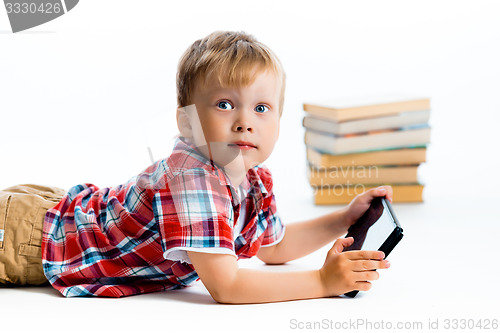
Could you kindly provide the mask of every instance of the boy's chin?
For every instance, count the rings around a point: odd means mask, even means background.
[[[231,164],[242,164],[237,160],[242,160],[241,152],[238,150],[231,147],[228,147],[227,143],[219,142],[210,142],[210,146],[206,145],[195,146],[198,151],[202,154],[208,159],[214,162],[221,167],[225,167]]]

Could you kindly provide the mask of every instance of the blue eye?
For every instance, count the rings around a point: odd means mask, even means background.
[[[259,104],[261,105],[257,105],[257,108],[256,106],[255,111],[259,113],[263,113],[269,111],[269,108],[265,105]]]
[[[233,109],[233,107],[229,102],[225,101],[220,101],[222,102],[218,102],[217,107],[223,110],[229,110]]]

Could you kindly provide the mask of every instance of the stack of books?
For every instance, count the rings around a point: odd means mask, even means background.
[[[430,128],[428,123],[430,114],[430,100],[426,98],[418,98],[402,96],[394,96],[378,100],[370,99],[362,101],[358,99],[353,101],[318,103],[304,103],[303,107],[306,114],[303,120],[307,153],[309,182],[314,189],[314,200],[316,204],[338,204],[349,203],[356,195],[379,185],[391,185],[393,189],[393,202],[421,202],[424,185],[419,180],[417,174],[419,165],[426,161],[427,146],[430,142]]]

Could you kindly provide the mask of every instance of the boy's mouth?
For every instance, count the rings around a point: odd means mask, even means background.
[[[240,149],[248,150],[249,149],[255,149],[257,148],[253,143],[245,141],[238,141],[236,142],[230,143],[229,146],[237,147]]]

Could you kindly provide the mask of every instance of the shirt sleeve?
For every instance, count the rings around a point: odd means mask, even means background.
[[[234,220],[234,214],[229,190],[226,185],[221,185],[217,176],[200,168],[187,170],[173,178],[164,189],[157,192],[153,201],[154,216],[158,224],[161,237],[161,244],[165,259],[190,263],[186,250],[209,253],[224,253],[236,256],[234,249],[234,241],[232,235]]]
[[[267,226],[264,232],[261,247],[265,247],[272,246],[277,244],[283,239],[285,232],[285,227],[277,211],[275,195],[271,190],[267,197],[264,199],[264,203],[263,208],[259,214],[259,218]]]

